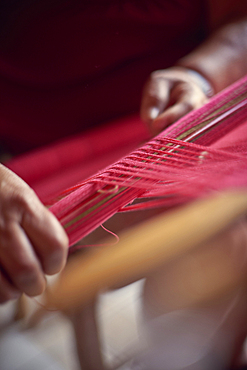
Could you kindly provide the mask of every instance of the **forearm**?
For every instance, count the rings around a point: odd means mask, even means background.
[[[244,19],[228,24],[217,31],[204,43],[194,51],[185,57],[178,61],[178,65],[197,71],[211,83],[215,93],[220,91],[246,74],[247,74],[247,16]]]

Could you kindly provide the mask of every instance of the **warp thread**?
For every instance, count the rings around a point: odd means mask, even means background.
[[[247,174],[246,143],[236,144],[226,150],[213,149],[210,145],[238,126],[246,122],[247,118],[247,76],[213,98],[204,106],[186,116],[165,130],[154,139],[126,157],[73,188],[69,189],[62,194],[63,198],[50,208],[60,221],[68,233],[71,246],[92,231],[115,213],[119,211],[142,209],[157,206],[170,207],[188,202],[193,199],[207,195],[213,192],[229,188],[247,187]],[[138,204],[132,204],[137,199],[143,200]]]

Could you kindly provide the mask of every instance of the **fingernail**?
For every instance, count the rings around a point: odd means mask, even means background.
[[[156,107],[152,107],[149,111],[149,115],[150,119],[154,120],[154,119],[158,117],[159,113],[160,113],[158,108]]]
[[[60,251],[56,251],[51,254],[47,260],[47,261],[45,265],[45,270],[46,274],[54,274],[59,272],[64,266],[65,262],[64,253],[63,253]]]
[[[19,276],[18,280],[20,288],[28,295],[32,296],[41,294],[45,288],[46,282],[45,278],[41,275],[42,276],[39,276],[35,273],[24,273]]]

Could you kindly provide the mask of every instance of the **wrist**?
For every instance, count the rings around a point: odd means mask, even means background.
[[[178,65],[174,66],[186,72],[194,81],[201,89],[208,98],[212,97],[215,93],[214,87],[213,86],[209,80],[202,74],[196,70],[192,68],[184,66]]]
[[[205,78],[202,74],[195,70],[187,68],[187,72],[197,81],[197,83],[201,88],[205,95],[209,98],[213,96],[214,94],[214,89],[212,85],[209,81],[209,80]]]

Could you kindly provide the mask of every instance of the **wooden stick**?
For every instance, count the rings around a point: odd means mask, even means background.
[[[130,279],[134,281],[142,277],[161,266],[166,262],[197,247],[222,231],[235,220],[247,212],[247,192],[226,192],[212,198],[201,200],[177,210],[160,215],[129,230],[120,235],[120,242],[114,246],[110,246],[77,259],[68,264],[58,283],[53,288],[47,298],[46,306],[50,308],[54,307],[65,310],[84,305],[95,297],[99,292],[107,290],[119,284],[123,284]]]

